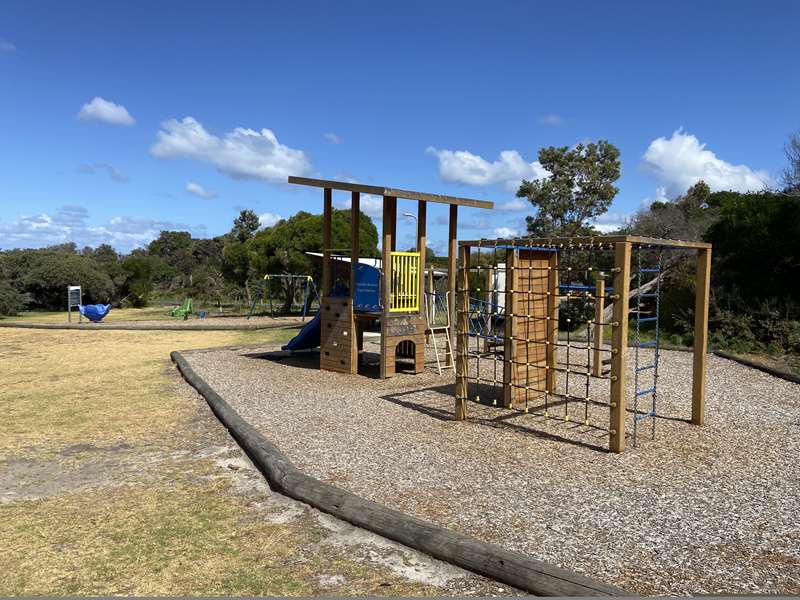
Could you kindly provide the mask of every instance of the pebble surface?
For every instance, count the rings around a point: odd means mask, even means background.
[[[434,363],[421,375],[400,374],[389,380],[319,371],[317,354],[291,356],[253,347],[185,353],[190,365],[247,420],[274,442],[303,472],[385,505],[640,594],[800,593],[800,386],[713,355],[708,356],[706,426],[690,425],[692,353],[661,350],[656,440],[650,440],[650,420],[641,421],[637,446],[617,455],[607,452],[608,406],[589,405],[591,427],[584,426],[584,402],[549,407],[549,414],[574,414],[569,421],[538,417],[532,401],[530,414],[491,406],[485,389],[483,404],[469,402],[467,422],[453,421],[453,371],[437,376]],[[590,396],[600,402],[608,397],[608,380],[591,380]],[[578,396],[584,383],[570,383],[570,389]],[[367,362],[377,362],[375,353],[366,355]],[[365,349],[377,351],[373,341]]]

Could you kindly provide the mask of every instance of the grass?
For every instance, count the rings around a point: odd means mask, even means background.
[[[113,308],[103,321],[108,322],[166,320],[173,320],[170,314],[170,308],[165,306],[152,306],[143,308]],[[66,311],[24,311],[15,316],[5,317],[5,321],[13,321],[43,323],[68,323],[68,315]],[[72,322],[78,322],[78,313],[74,310],[72,316]]]
[[[287,522],[268,520],[263,511],[270,498],[259,492],[253,499],[235,490],[231,472],[202,457],[201,450],[225,443],[224,431],[169,370],[170,350],[285,340],[293,331],[227,332],[54,331],[1,329],[0,334],[0,452],[0,481],[7,483],[0,496],[0,595],[302,595],[333,593],[319,582],[320,573],[343,574],[347,582],[335,594],[442,594],[442,589],[403,580],[377,564],[352,559],[349,548],[340,549],[321,543],[326,534],[308,514]],[[9,491],[22,491],[28,479],[39,485],[41,478],[65,483],[28,500],[2,501]],[[87,485],[80,465],[94,467],[97,477]]]

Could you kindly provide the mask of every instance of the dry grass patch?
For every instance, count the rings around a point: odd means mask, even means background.
[[[36,447],[39,453],[46,446],[55,449],[74,443],[112,444],[121,440],[134,441],[155,435],[167,437],[191,406],[184,402],[174,402],[164,372],[172,350],[264,341],[279,341],[291,335],[290,331],[233,332],[68,331],[1,329],[0,334],[0,409],[5,417],[0,422],[0,454],[22,452],[24,448]]]

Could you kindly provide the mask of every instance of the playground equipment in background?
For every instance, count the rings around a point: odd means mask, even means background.
[[[79,311],[79,322],[81,322],[81,315],[79,307],[82,303],[82,290],[81,286],[67,286],[68,317],[68,322],[71,322],[72,309],[76,307]]]
[[[650,437],[656,437],[662,277],[665,267],[665,252],[697,252],[692,407],[692,424],[703,425],[705,408],[705,376],[711,248],[710,244],[624,235],[620,236],[466,241],[460,243],[456,332],[457,339],[455,409],[456,419],[465,420],[467,399],[515,408],[543,417],[573,423],[575,427],[607,431],[610,451],[623,452],[626,442],[626,425],[630,422],[632,444],[637,445],[642,421],[651,419]],[[635,321],[632,407],[628,408],[626,394],[629,319]],[[610,381],[608,399],[589,391],[592,377]],[[604,327],[611,327],[612,341],[610,348],[603,344]],[[608,409],[608,427],[603,424],[602,411]],[[608,274],[613,275],[613,286],[605,286]],[[636,288],[631,290],[632,269]]]
[[[298,306],[304,322],[314,298],[319,305],[319,294],[311,276],[303,274],[299,275],[287,274],[266,274],[260,282],[250,309],[247,320],[253,315],[259,302],[263,303],[266,297],[269,307],[270,316],[275,317],[273,301],[272,282],[287,282],[292,294],[290,310]]]
[[[322,279],[320,289],[320,369],[338,372],[357,374],[363,353],[363,333],[365,326],[379,321],[381,331],[380,378],[394,376],[397,358],[412,360],[414,373],[420,373],[424,368],[426,321],[421,299],[424,291],[425,252],[396,252],[397,199],[413,200],[418,203],[416,249],[426,249],[426,220],[428,202],[447,204],[449,209],[448,270],[450,291],[448,311],[452,316],[455,284],[457,215],[459,206],[490,209],[495,205],[491,202],[416,192],[385,187],[290,176],[287,183],[324,188]],[[347,250],[349,263],[333,256],[332,239],[333,189],[351,193],[351,215],[360,215],[360,198],[362,193],[383,197],[381,269],[360,262],[359,218],[351,218],[351,248]],[[349,278],[332,277],[335,262],[337,270],[349,269]],[[309,324],[309,338],[313,331]]]
[[[191,297],[185,299],[184,303],[180,306],[174,307],[171,312],[171,317],[181,318],[186,321],[193,312],[193,302]]]
[[[84,316],[90,321],[94,323],[98,323],[109,313],[112,306],[111,304],[95,304],[91,305],[78,305],[80,315]]]

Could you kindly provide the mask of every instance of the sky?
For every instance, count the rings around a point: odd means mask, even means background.
[[[300,210],[322,212],[322,190],[287,185],[290,174],[494,200],[495,210],[461,209],[459,238],[497,237],[521,233],[532,206],[514,197],[520,180],[548,176],[536,159],[540,148],[606,139],[621,149],[622,172],[613,206],[596,224],[610,231],[653,199],[674,198],[702,177],[713,189],[756,190],[776,183],[785,164],[783,146],[790,132],[800,129],[799,2],[428,2],[35,2],[0,2],[0,248],[35,247],[75,240],[79,246],[109,243],[126,252],[155,238],[161,229],[185,229],[200,237],[225,233],[240,209],[251,208],[267,226]],[[430,247],[442,254],[447,233],[445,206],[428,207]],[[399,245],[413,245],[413,220],[400,220]],[[380,199],[365,197],[361,210],[380,218]],[[417,211],[415,202],[399,201],[398,213]],[[338,192],[333,203],[346,208],[350,195]]]

